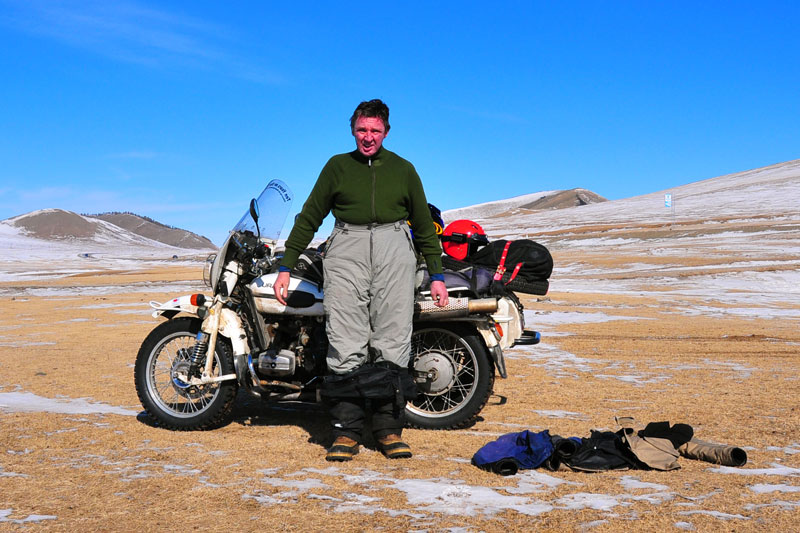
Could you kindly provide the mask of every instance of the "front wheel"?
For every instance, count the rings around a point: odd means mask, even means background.
[[[201,323],[199,319],[182,317],[159,324],[145,339],[137,355],[135,366],[135,383],[138,396],[147,413],[162,426],[174,430],[200,430],[216,428],[226,422],[231,412],[238,387],[236,379],[197,386],[188,386],[176,377],[187,372]],[[218,376],[234,373],[234,366],[230,348],[220,336],[216,345],[211,375]]]
[[[487,402],[493,388],[494,374],[488,352],[481,340],[474,331],[452,324],[418,325],[413,334],[411,344],[410,369],[418,374],[423,371],[427,376],[424,383],[418,382],[419,396],[406,404],[406,416],[410,426],[425,429],[457,429],[471,425]]]

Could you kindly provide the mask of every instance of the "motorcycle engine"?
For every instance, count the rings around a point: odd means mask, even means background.
[[[270,350],[261,354],[258,359],[258,371],[262,374],[277,376],[286,376],[294,374],[296,366],[296,357],[293,351],[287,349],[283,349],[276,353]]]

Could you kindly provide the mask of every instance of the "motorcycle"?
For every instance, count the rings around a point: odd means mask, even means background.
[[[149,332],[138,352],[134,369],[137,394],[146,412],[163,427],[175,430],[201,430],[219,427],[229,421],[239,389],[268,401],[321,401],[320,386],[326,371],[327,336],[325,330],[320,254],[304,254],[291,276],[287,305],[279,304],[272,288],[277,277],[280,252],[276,252],[277,242],[294,198],[288,186],[280,180],[272,180],[232,230],[220,250],[207,259],[202,276],[212,295],[198,294],[180,296],[166,303],[150,302],[154,316],[168,319]],[[476,295],[468,286],[448,284],[449,305],[442,308],[435,306],[429,291],[417,290],[409,368],[420,394],[406,405],[407,423],[413,427],[429,429],[457,429],[471,425],[491,396],[496,373],[506,378],[503,350],[515,344],[536,344],[540,334],[524,329],[523,308],[513,291],[500,296]]]

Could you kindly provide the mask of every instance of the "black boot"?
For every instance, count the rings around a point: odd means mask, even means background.
[[[331,422],[334,441],[326,456],[327,461],[350,461],[358,452],[358,446],[361,439],[364,425],[364,400],[352,399],[334,401],[331,410]]]

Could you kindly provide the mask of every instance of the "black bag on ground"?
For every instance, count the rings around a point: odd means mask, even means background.
[[[505,272],[504,279],[509,279],[518,265],[521,265],[516,276],[527,282],[533,282],[549,279],[553,269],[553,260],[548,248],[534,241],[527,239],[510,241],[504,264]],[[500,263],[508,240],[497,240],[490,243],[466,258],[466,262],[496,270]]]
[[[363,398],[383,400],[394,399],[401,403],[415,399],[418,393],[416,384],[407,369],[400,368],[395,365],[379,363],[367,363],[345,374],[331,374],[324,376],[321,388],[321,395],[329,399]]]
[[[563,464],[574,470],[589,472],[597,472],[611,470],[638,469],[642,465],[632,453],[624,444],[620,436],[614,432],[592,430],[589,438],[582,439],[581,444],[570,457],[561,459]]]

